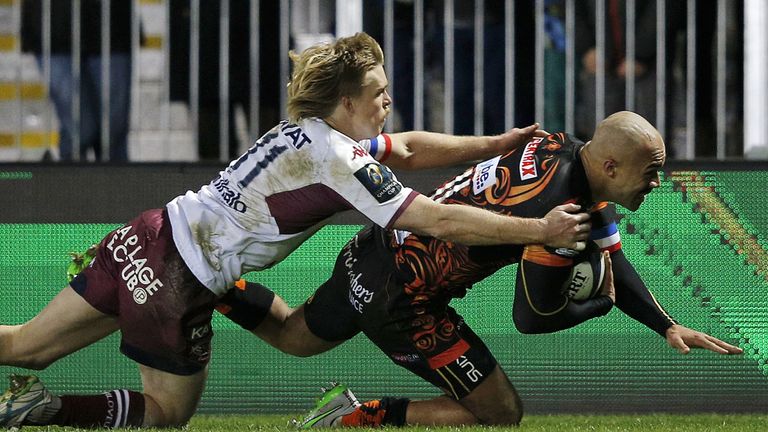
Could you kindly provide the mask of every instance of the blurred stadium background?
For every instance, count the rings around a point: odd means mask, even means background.
[[[0,161],[59,160],[59,125],[62,115],[73,124],[73,135],[83,126],[85,111],[96,110],[122,89],[130,89],[129,161],[170,161],[227,160],[247,148],[253,140],[283,117],[289,68],[288,50],[363,30],[382,42],[394,108],[389,130],[424,129],[464,134],[498,133],[509,127],[539,121],[547,130],[566,130],[588,139],[596,121],[611,112],[624,108],[639,111],[661,130],[675,159],[768,158],[768,85],[766,81],[768,42],[768,6],[762,0],[369,0],[119,0],[1,0],[0,5]],[[60,83],[59,57],[74,53],[86,58],[112,59],[111,68],[125,55],[131,60],[130,70],[118,78],[70,61],[72,81],[104,90],[95,100],[86,100],[86,91],[72,91],[67,114],[54,110],[46,82]],[[101,110],[101,123],[117,124],[117,114]],[[114,144],[104,132],[98,144],[105,149]],[[82,159],[95,159],[91,150]]]
[[[222,166],[283,116],[289,66],[286,51],[364,29],[383,43],[396,110],[388,130],[423,129],[469,134],[489,134],[537,120],[548,130],[567,130],[584,139],[595,119],[602,119],[616,91],[609,66],[615,51],[615,23],[619,21],[621,51],[630,62],[640,55],[639,41],[651,32],[654,61],[637,60],[653,73],[650,83],[630,72],[620,86],[621,109],[639,109],[645,86],[653,90],[649,118],[664,134],[671,157],[660,189],[649,196],[640,211],[621,215],[623,246],[660,302],[682,323],[741,345],[746,355],[727,358],[699,351],[682,357],[666,346],[663,339],[616,311],[571,330],[551,335],[522,336],[513,329],[511,311],[515,267],[510,267],[474,288],[456,305],[492,349],[532,412],[765,411],[768,403],[768,205],[764,199],[768,177],[768,79],[768,6],[761,0],[430,1],[278,0],[131,0],[131,13],[117,18],[130,21],[132,66],[128,160],[94,164],[95,152],[73,153],[73,161],[60,161],[58,119],[46,89],[51,67],[44,41],[40,61],[22,49],[22,0],[0,0],[0,265],[0,313],[3,323],[19,323],[32,317],[64,284],[69,252],[83,249],[144,209],[162,206],[173,197],[210,181]],[[280,354],[217,315],[210,379],[200,410],[206,413],[298,412],[308,407],[319,386],[334,378],[349,383],[361,398],[396,393],[418,398],[434,396],[435,389],[397,368],[362,337],[317,358],[296,359]],[[337,251],[364,221],[343,214],[277,268],[248,277],[274,288],[294,306],[305,299],[329,274]],[[40,375],[55,392],[87,393],[121,386],[140,387],[136,367],[119,354],[114,336],[59,362]],[[577,50],[585,12],[596,24],[592,34],[598,65],[593,87],[582,87],[584,57]],[[106,17],[123,0],[41,0],[43,30],[53,2],[83,9],[96,5]],[[401,180],[426,194],[454,170],[398,174]],[[71,13],[71,32],[94,31]],[[592,123],[578,123],[585,106],[592,106]],[[108,154],[109,135],[103,133],[98,145]],[[645,27],[640,11],[651,17],[652,31]],[[102,57],[107,59],[109,43],[100,43]],[[0,376],[17,370],[0,366]]]

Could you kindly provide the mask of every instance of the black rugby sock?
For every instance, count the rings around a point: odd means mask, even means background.
[[[143,425],[145,406],[144,394],[123,389],[106,392],[100,395],[74,396],[61,396],[61,408],[51,419],[49,425],[70,426],[85,428],[100,428],[139,427]]]

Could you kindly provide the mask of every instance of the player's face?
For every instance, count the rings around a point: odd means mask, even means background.
[[[392,100],[387,90],[388,82],[383,66],[379,65],[367,72],[363,80],[362,92],[351,100],[353,106],[352,119],[355,132],[355,139],[364,139],[374,137],[382,132],[386,120],[390,112],[390,108]]]
[[[644,201],[646,196],[661,184],[658,172],[663,166],[665,161],[665,153],[663,145],[656,145],[637,154],[617,167],[617,175],[613,186],[615,198],[613,201],[631,211],[637,210]]]

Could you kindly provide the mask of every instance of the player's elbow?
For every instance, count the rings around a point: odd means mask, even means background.
[[[521,317],[520,314],[515,313],[513,316],[513,320],[515,327],[520,333],[525,334],[537,334],[546,333],[547,329],[542,325],[542,321],[534,318],[530,316]]]
[[[462,227],[453,221],[450,214],[451,206],[444,204],[439,204],[428,199],[420,196],[409,207],[394,223],[394,228],[407,230],[419,234],[426,235],[443,240],[452,241],[456,241],[456,238],[462,234]]]

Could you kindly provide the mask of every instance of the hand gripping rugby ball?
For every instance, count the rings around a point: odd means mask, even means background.
[[[601,250],[590,250],[590,251],[576,258],[576,262],[572,268],[568,278],[562,287],[563,293],[568,297],[574,300],[581,301],[594,297],[600,292],[601,287],[605,274],[605,265]]]

